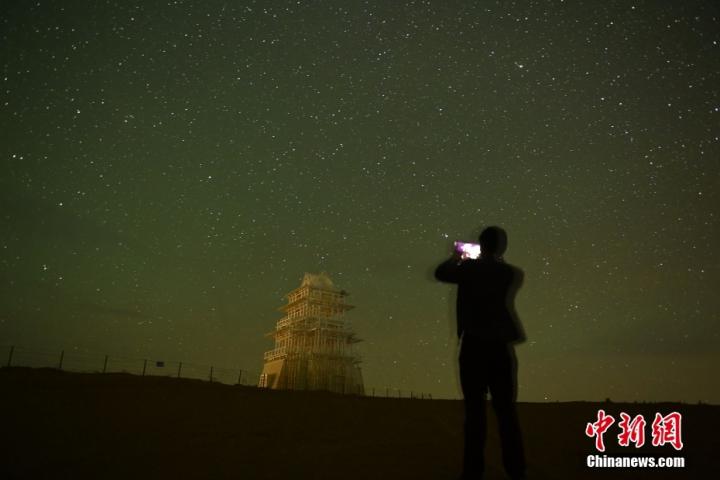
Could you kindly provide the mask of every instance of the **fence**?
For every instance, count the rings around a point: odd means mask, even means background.
[[[182,378],[199,379],[231,385],[257,385],[258,375],[254,372],[239,368],[231,368],[197,364],[179,361],[169,361],[146,358],[134,358],[115,355],[88,353],[64,350],[53,352],[32,350],[16,346],[5,347],[5,366],[18,366],[39,368],[46,367],[75,372],[92,373],[127,373],[145,376],[161,376]]]
[[[405,398],[427,400],[432,400],[432,393],[417,392],[410,390],[403,390],[395,388],[385,387],[375,388],[377,387],[365,387],[365,396],[392,398]]]
[[[16,346],[0,346],[0,362],[5,359],[4,367],[17,366],[39,368],[55,368],[61,370],[84,373],[126,373],[147,376],[160,376],[206,380],[231,385],[239,385],[258,386],[259,373],[240,368],[231,368],[197,364],[180,361],[168,361],[149,358],[135,358],[112,355],[63,350],[54,352],[33,350]],[[365,386],[365,396],[390,398],[431,399],[433,394],[389,387],[371,387]]]

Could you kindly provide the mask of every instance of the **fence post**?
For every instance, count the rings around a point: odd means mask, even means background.
[[[64,350],[62,350],[60,355],[58,367],[59,370],[62,370],[63,363],[64,357]]]
[[[14,352],[14,345],[10,347],[10,349],[7,363],[7,367],[9,367],[12,365],[12,361]]]
[[[142,374],[142,376],[145,376],[146,372],[147,363],[147,359],[144,359],[143,369]]]
[[[213,380],[213,366],[210,366],[210,371],[209,380],[212,384]]]
[[[238,385],[241,385],[242,383],[242,373],[243,371],[244,370],[240,369],[238,377]]]
[[[108,355],[105,355],[104,359],[104,363],[102,373],[106,373],[107,369],[108,359]]]
[[[180,378],[181,376],[182,362],[179,362],[177,376],[177,378]]]

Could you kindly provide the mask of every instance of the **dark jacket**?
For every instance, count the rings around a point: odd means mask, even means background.
[[[457,305],[457,333],[459,338],[464,334],[488,341],[515,342],[524,340],[524,334],[514,307],[514,298],[523,281],[523,272],[518,268],[493,258],[481,258],[477,260],[466,260],[460,261],[452,257],[438,266],[434,275],[440,281],[458,284]]]

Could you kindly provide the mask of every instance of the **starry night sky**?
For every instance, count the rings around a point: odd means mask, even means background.
[[[458,397],[453,287],[432,280],[433,267],[448,257],[453,239],[475,240],[482,226],[500,224],[510,235],[506,260],[524,269],[526,278],[516,303],[529,340],[518,348],[521,401],[590,400],[671,400],[720,402],[716,370],[720,356],[720,225],[720,7],[712,1],[544,2],[430,1],[84,2],[2,1],[0,100],[0,344],[137,355],[245,368],[259,374],[284,295],[299,285],[305,272],[327,271],[356,307],[349,316],[359,337],[366,385],[429,392],[438,397]]]

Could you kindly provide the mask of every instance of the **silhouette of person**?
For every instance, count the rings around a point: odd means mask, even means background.
[[[464,259],[457,250],[451,258],[438,266],[435,271],[436,280],[457,284],[457,333],[460,340],[459,371],[465,406],[463,480],[482,478],[485,464],[484,453],[487,433],[486,394],[489,389],[493,408],[497,417],[502,447],[503,464],[506,472],[512,479],[525,479],[525,457],[520,427],[515,404],[517,393],[517,363],[513,344],[524,340],[524,334],[514,307],[514,297],[523,280],[523,271],[504,262],[502,256],[508,243],[505,231],[498,227],[492,226],[483,230],[479,238],[481,253],[478,259]]]

